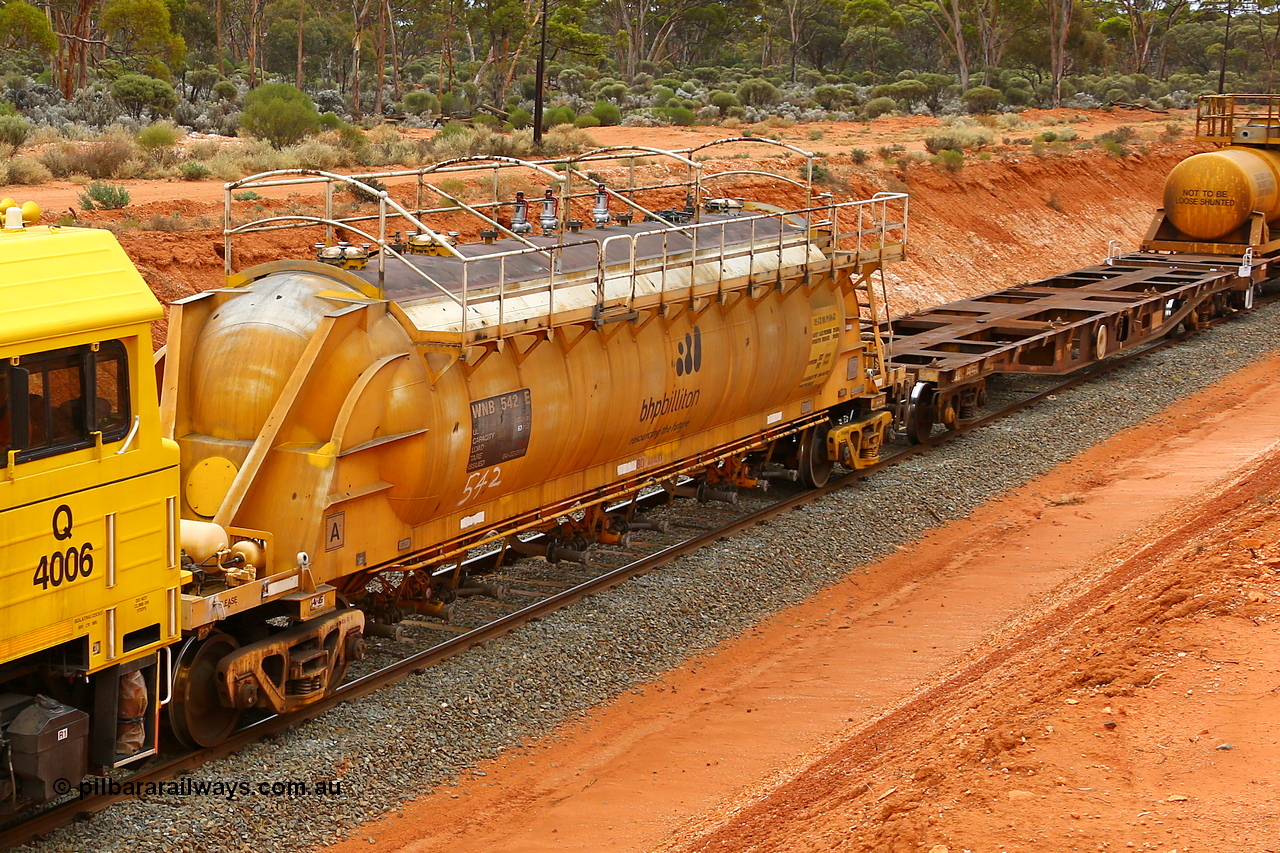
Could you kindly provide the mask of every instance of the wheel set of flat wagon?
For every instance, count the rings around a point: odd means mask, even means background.
[[[38,210],[3,202],[0,349],[0,768],[0,814],[59,798],[56,782],[133,765],[159,752],[166,735],[194,748],[221,743],[247,711],[287,715],[330,695],[366,648],[365,636],[415,613],[439,618],[471,583],[463,559],[481,547],[565,561],[653,526],[633,511],[635,495],[660,488],[673,496],[720,501],[778,478],[820,487],[837,468],[868,468],[897,432],[919,443],[976,419],[995,374],[1065,374],[1252,304],[1280,248],[1268,227],[1280,214],[1280,98],[1214,95],[1201,101],[1198,135],[1225,147],[1189,158],[1173,170],[1141,252],[1113,252],[1102,264],[902,317],[888,316],[882,270],[908,247],[908,195],[896,192],[845,202],[770,171],[704,169],[708,148],[762,146],[812,162],[813,155],[768,139],[725,139],[685,151],[609,147],[551,163],[477,156],[412,170],[351,177],[312,171],[268,172],[227,185],[224,286],[170,305],[167,345],[153,357],[150,327],[164,312],[109,231],[38,225]],[[236,241],[247,234],[296,229],[315,242],[309,256],[235,269]],[[232,191],[311,191],[324,209],[241,221]],[[351,187],[377,203],[351,204]]]

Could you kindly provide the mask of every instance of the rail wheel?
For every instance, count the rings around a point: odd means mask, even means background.
[[[827,426],[820,424],[802,433],[799,440],[798,466],[801,482],[812,489],[824,486],[829,480],[834,468],[834,461],[829,459],[827,449]]]
[[[239,709],[225,707],[220,701],[215,678],[218,664],[223,657],[239,648],[239,643],[228,634],[214,633],[202,641],[192,638],[183,645],[176,662],[172,698],[168,706],[168,717],[170,728],[179,741],[188,747],[211,747],[225,740],[235,728],[241,713]]]
[[[913,387],[909,398],[904,419],[907,438],[912,444],[921,444],[929,440],[934,424],[934,405],[933,396],[934,386],[930,383],[920,382]]]

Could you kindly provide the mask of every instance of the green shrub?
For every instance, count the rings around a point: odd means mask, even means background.
[[[337,130],[344,126],[345,122],[335,113],[331,111],[321,112],[319,117],[320,127],[326,130]]]
[[[847,106],[851,99],[851,93],[839,86],[826,85],[814,88],[814,100],[824,109],[830,111],[840,110]]]
[[[669,107],[662,111],[665,116],[673,125],[682,126],[691,126],[695,124],[696,120],[696,115],[692,109],[682,106]]]
[[[440,101],[434,94],[424,91],[410,91],[404,97],[402,107],[405,112],[414,115],[434,114],[440,112]]]
[[[233,200],[238,201],[250,201],[259,200],[262,198],[259,194],[252,190],[245,190],[243,191],[233,192],[232,195]]]
[[[764,106],[776,103],[780,98],[780,93],[776,86],[767,80],[759,78],[752,78],[743,81],[739,84],[736,93],[739,100],[744,104],[752,106]]]
[[[136,138],[137,143],[144,149],[151,151],[173,147],[178,141],[178,131],[173,124],[166,122],[162,123],[158,122],[150,125],[140,131]]]
[[[619,124],[621,120],[621,112],[618,106],[607,100],[597,100],[591,111],[591,116],[598,120],[598,125],[610,126]]]
[[[601,87],[598,93],[602,98],[609,100],[615,103],[620,104],[627,94],[628,89],[626,85],[622,83],[613,83]]]
[[[83,210],[95,210],[95,203],[98,209],[109,210],[121,209],[129,204],[130,196],[127,190],[119,186],[95,181],[89,184],[85,192],[78,195],[80,205]]]
[[[999,104],[1002,97],[1000,90],[987,86],[977,86],[966,91],[962,96],[962,100],[967,110],[971,113],[986,113],[994,111]]]
[[[1100,139],[1099,145],[1112,156],[1123,157],[1127,157],[1131,152],[1129,148],[1116,140],[1107,138],[1109,139]]]
[[[9,145],[15,148],[21,147],[28,137],[30,130],[30,124],[21,117],[10,115],[0,116],[0,143]]]
[[[920,101],[925,100],[931,91],[929,86],[915,79],[905,79],[891,84],[874,87],[871,91],[872,97],[888,97],[905,106]]]
[[[172,86],[166,82],[140,74],[124,74],[111,83],[111,96],[134,117],[139,118],[148,110],[154,114],[167,114],[178,104],[178,97]]]
[[[543,119],[543,129],[545,130],[563,124],[572,124],[577,117],[575,112],[572,107],[566,106],[561,106],[544,110]]]
[[[265,140],[278,149],[291,145],[317,132],[320,126],[319,114],[309,96],[291,84],[263,84],[245,95],[240,124],[249,134]]]
[[[524,129],[531,126],[532,122],[532,114],[528,110],[518,107],[514,107],[508,113],[508,121],[514,129]]]
[[[601,121],[593,115],[583,115],[577,117],[573,123],[576,128],[591,128],[601,126]]]
[[[718,109],[722,117],[728,115],[727,111],[732,108],[741,106],[739,99],[732,93],[724,91],[716,91],[711,94],[710,100],[710,104]]]
[[[220,80],[212,86],[212,93],[219,99],[225,101],[232,101],[239,95],[238,90],[235,84],[228,80]]]
[[[865,150],[855,148],[850,151],[850,156],[853,162],[858,165],[864,164],[867,160],[869,155]]]
[[[184,180],[198,180],[206,178],[211,175],[211,171],[205,164],[195,161],[188,161],[179,165],[179,172]]]
[[[964,166],[964,154],[961,150],[945,149],[940,151],[934,159],[935,163],[939,164],[951,171],[958,171]]]
[[[807,163],[800,166],[799,173],[802,180],[809,180],[816,183],[821,183],[830,180],[831,176],[829,168],[824,164],[820,162],[813,162],[811,165]]]
[[[878,117],[895,111],[898,107],[897,103],[891,98],[887,97],[877,97],[868,102],[863,108],[867,117],[873,119]]]

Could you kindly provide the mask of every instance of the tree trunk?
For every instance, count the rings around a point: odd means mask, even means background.
[[[1067,62],[1067,42],[1070,31],[1073,6],[1073,0],[1045,0],[1048,13],[1050,44],[1052,84],[1051,106],[1056,108],[1061,106],[1061,85],[1065,74]]]
[[[304,66],[303,68],[304,45],[305,4],[306,0],[300,0],[299,10],[296,65],[296,86],[301,89],[304,83]]]
[[[216,0],[215,7],[215,35],[218,73],[220,77],[225,77],[223,39],[223,0]]]
[[[386,7],[385,2],[379,2],[379,8],[378,27],[376,43],[377,61],[376,89],[374,99],[374,114],[381,117],[383,104],[383,91],[385,79],[386,33]]]

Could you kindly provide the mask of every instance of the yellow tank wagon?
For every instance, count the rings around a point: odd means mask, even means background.
[[[466,580],[454,571],[470,548],[495,542],[522,554],[535,548],[520,537],[535,530],[550,535],[536,550],[550,559],[580,559],[592,542],[618,542],[635,520],[602,508],[649,485],[721,499],[774,475],[823,483],[837,460],[855,468],[875,462],[904,375],[885,366],[872,274],[904,253],[906,225],[905,195],[837,205],[792,180],[809,201],[793,210],[714,197],[692,154],[631,149],[587,154],[558,173],[550,165],[487,157],[374,178],[416,180],[420,202],[410,211],[381,193],[377,215],[274,217],[228,229],[227,262],[230,273],[236,233],[295,226],[326,229],[325,245],[367,239],[374,248],[363,270],[306,260],[270,262],[229,276],[229,286],[173,305],[162,392],[162,428],[182,449],[184,544],[205,535],[211,544],[189,552],[182,607],[184,629],[207,637],[179,662],[179,696],[212,676],[221,708],[190,701],[174,728],[201,729],[196,741],[216,740],[245,708],[288,711],[331,689],[359,648],[366,615],[391,623],[412,612],[440,614]],[[321,183],[325,198],[358,179],[309,171],[266,174],[227,186],[230,190]],[[485,240],[467,243],[427,226],[430,213],[461,210],[478,218]],[[559,187],[534,202],[499,198],[496,189],[515,172]],[[250,616],[289,615],[292,627],[255,640],[224,626],[248,623]],[[621,161],[629,170],[625,189],[608,189],[583,170]],[[457,198],[456,185],[476,176],[496,193],[488,203]],[[636,177],[638,156],[667,158],[652,185]],[[649,198],[671,199],[673,187],[686,204],[661,210]],[[252,553],[224,560],[239,538]],[[447,176],[453,195],[435,188]]]
[[[77,781],[90,765],[114,767],[151,755],[157,747],[159,705],[167,689],[160,662],[180,633],[178,547],[178,447],[161,436],[151,348],[151,323],[162,316],[161,307],[109,231],[24,225],[38,220],[38,209],[4,200],[0,248],[5,275],[0,276],[0,768],[0,812],[54,797],[58,778]]]
[[[1251,300],[1251,289],[1262,269],[1253,269],[1251,259],[1274,256],[1280,249],[1280,234],[1273,230],[1280,217],[1280,94],[1252,95],[1227,94],[1202,96],[1198,102],[1196,140],[1221,147],[1183,159],[1168,175],[1163,192],[1163,206],[1154,216],[1143,243],[1143,251],[1192,255],[1231,256],[1240,257],[1243,283],[1234,289],[1233,298],[1238,308]]]

